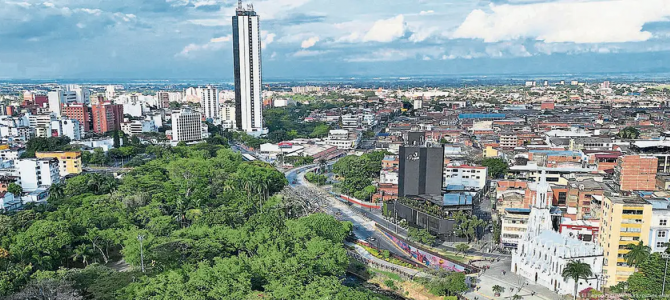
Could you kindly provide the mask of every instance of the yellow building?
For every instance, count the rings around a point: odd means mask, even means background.
[[[485,158],[498,157],[499,154],[497,149],[496,149],[489,145],[487,145],[483,151],[483,157]]]
[[[652,218],[652,204],[639,197],[634,197],[604,196],[602,204],[602,213],[600,217],[600,221],[599,242],[604,251],[604,261],[603,271],[607,281],[605,286],[612,286],[627,280],[629,276],[633,274],[635,268],[627,265],[625,256],[629,251],[627,247],[630,244],[636,244],[641,241],[646,245],[648,244],[650,225]]]
[[[71,174],[80,174],[82,171],[82,156],[81,152],[69,151],[60,151],[56,152],[36,152],[36,158],[55,158],[59,160],[60,175],[65,176]]]

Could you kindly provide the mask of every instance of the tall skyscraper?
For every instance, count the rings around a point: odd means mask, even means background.
[[[197,90],[200,98],[201,110],[203,114],[206,119],[219,119],[220,110],[218,92],[217,87],[208,86]]]
[[[262,132],[263,126],[262,114],[261,49],[261,44],[259,22],[259,17],[254,10],[252,5],[248,5],[245,9],[242,5],[242,1],[240,0],[236,11],[236,15],[232,17],[235,88],[236,124],[238,130],[249,132]]]

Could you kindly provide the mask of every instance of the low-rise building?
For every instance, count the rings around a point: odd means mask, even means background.
[[[77,151],[59,151],[57,152],[35,152],[36,158],[54,158],[58,160],[59,164],[60,176],[65,176],[73,174],[78,174],[82,173],[82,153]]]
[[[465,189],[478,191],[482,189],[486,186],[487,178],[487,167],[477,166],[460,165],[460,166],[444,166],[443,186],[445,187],[449,185],[461,185],[465,187]]]
[[[528,218],[531,210],[527,208],[506,208],[501,217],[501,242],[503,247],[516,249],[520,241],[527,229]]]
[[[60,182],[60,172],[58,160],[54,158],[48,159],[50,158],[39,159],[20,159],[15,162],[15,169],[16,173],[20,179],[19,183],[25,192],[31,192],[43,187],[47,187]]]

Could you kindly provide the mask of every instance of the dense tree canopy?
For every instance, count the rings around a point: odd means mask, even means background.
[[[376,151],[359,156],[351,155],[343,158],[333,165],[333,172],[344,178],[340,186],[344,192],[355,197],[367,197],[374,193],[372,183],[372,179],[378,176],[381,169],[381,162],[386,154],[384,151]],[[360,195],[354,195],[357,191]]]
[[[156,158],[134,169],[121,180],[99,174],[86,174],[69,179],[63,184],[52,188],[56,196],[46,205],[8,215],[0,215],[0,298],[24,297],[38,291],[46,295],[57,294],[68,295],[74,299],[380,299],[372,293],[342,285],[341,279],[349,263],[343,243],[352,230],[351,223],[342,223],[327,215],[319,214],[297,219],[287,217],[298,215],[299,206],[292,206],[277,194],[287,183],[285,176],[265,163],[243,163],[241,156],[221,147],[206,145],[169,147],[157,146],[150,150]],[[139,272],[142,261],[142,251],[146,273]]]

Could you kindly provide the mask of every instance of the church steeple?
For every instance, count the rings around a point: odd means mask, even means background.
[[[537,186],[536,191],[534,207],[535,208],[545,209],[548,208],[549,190],[549,185],[546,180],[546,170],[543,170],[541,176],[540,181]]]

